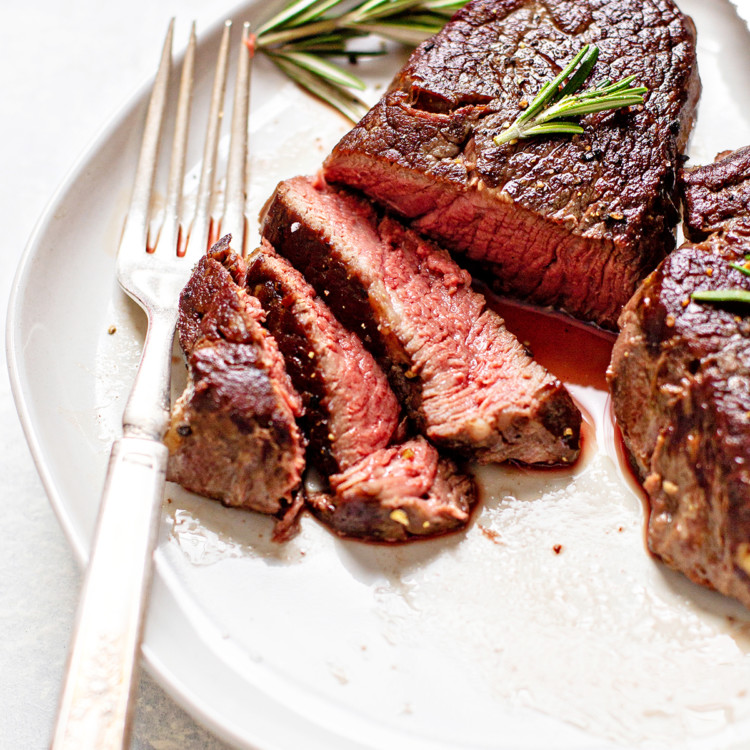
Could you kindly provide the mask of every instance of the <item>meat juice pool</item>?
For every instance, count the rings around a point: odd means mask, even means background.
[[[615,422],[606,377],[616,334],[581,322],[555,311],[544,311],[527,304],[499,297],[483,289],[489,305],[504,319],[506,326],[531,353],[535,360],[545,367],[567,386],[583,415],[581,434],[581,456],[577,462],[586,461],[597,448],[610,456],[618,467],[620,475],[629,488],[641,499],[646,514],[648,510],[647,497],[632,470],[620,431]],[[526,468],[522,471],[557,471],[548,469],[534,470]]]

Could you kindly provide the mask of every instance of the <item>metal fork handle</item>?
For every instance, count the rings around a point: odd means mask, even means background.
[[[168,450],[161,440],[166,419],[164,409],[166,370],[170,367],[174,319],[157,316],[151,321],[144,353],[126,411],[125,435],[114,443],[110,456],[92,551],[80,601],[51,750],[121,750],[129,740],[131,695],[137,671],[137,658],[152,575],[153,558],[165,482]]]

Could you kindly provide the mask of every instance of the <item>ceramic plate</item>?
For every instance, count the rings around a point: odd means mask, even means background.
[[[181,704],[231,744],[262,750],[372,750],[653,747],[740,748],[750,743],[750,615],[739,605],[696,586],[654,562],[643,548],[643,502],[622,469],[602,376],[611,341],[564,322],[515,309],[508,311],[508,323],[567,384],[587,414],[584,456],[573,470],[540,472],[499,467],[481,469],[483,500],[467,532],[406,547],[386,548],[339,541],[309,517],[303,520],[301,535],[285,546],[271,543],[269,519],[229,509],[169,486],[165,495],[155,583],[143,650],[151,671]],[[132,181],[146,94],[145,90],[109,125],[50,204],[27,248],[12,296],[8,343],[14,392],[31,448],[54,508],[79,558],[85,561],[110,444],[116,433],[143,339],[144,317],[114,284],[115,251]],[[348,126],[339,116],[310,99],[258,58],[253,83],[251,220],[279,179],[313,171]],[[712,159],[717,151],[750,143],[750,34],[729,3],[685,0],[681,7],[696,18],[704,94],[689,154],[697,164]],[[195,111],[205,116],[219,24],[200,41]],[[400,62],[391,57],[364,68],[373,102]],[[189,186],[195,186],[200,146],[195,140]],[[235,19],[255,18],[256,3],[240,7]]]

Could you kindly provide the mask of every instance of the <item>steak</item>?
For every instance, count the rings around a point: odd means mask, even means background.
[[[640,282],[674,246],[673,228],[678,221],[675,168],[691,129],[700,88],[696,60],[694,24],[669,0],[472,0],[437,35],[419,46],[381,99],[337,145],[324,164],[325,179],[354,187],[410,220],[413,228],[453,250],[461,251],[478,264],[476,272],[498,291],[557,309],[613,329],[620,311]],[[644,106],[587,115],[580,120],[585,132],[575,136],[548,136],[496,147],[493,139],[586,43],[596,44],[601,52],[591,80],[618,80],[630,74],[649,89]]]
[[[572,462],[578,456],[581,415],[563,385],[532,359],[496,313],[487,308],[485,298],[472,289],[470,275],[458,267],[444,250],[422,239],[389,216],[379,216],[370,203],[355,194],[301,177],[281,183],[263,212],[262,232],[266,239],[300,271],[348,329],[357,333],[385,370],[394,389],[421,432],[434,444],[485,462],[510,460],[547,464]]]
[[[165,442],[170,450],[167,478],[196,493],[219,500],[226,505],[250,509],[279,517],[285,529],[301,504],[295,498],[304,466],[305,442],[296,421],[302,410],[300,398],[293,388],[275,342],[260,324],[264,316],[261,305],[244,290],[246,268],[243,261],[229,250],[229,237],[224,238],[198,263],[180,298],[178,334],[188,364],[188,385],[174,406]]]
[[[326,474],[334,474],[351,466],[374,451],[389,445],[396,435],[400,419],[400,407],[384,373],[354,334],[344,329],[306,281],[285,259],[278,256],[265,242],[261,250],[249,267],[247,288],[260,302],[266,314],[266,326],[279,346],[294,386],[302,397],[305,409],[301,422],[310,444],[311,457]]]
[[[750,145],[732,152],[722,152],[714,163],[696,168],[683,170],[680,175],[685,217],[684,222],[684,230],[687,237],[696,242],[706,239],[709,234],[722,231],[733,225],[750,221]]]
[[[649,497],[648,547],[657,557],[699,583],[736,598],[750,608],[750,309],[745,305],[700,302],[690,299],[695,290],[750,289],[750,278],[728,264],[742,263],[750,249],[750,224],[746,202],[739,206],[734,197],[748,189],[747,149],[716,163],[684,173],[686,232],[692,236],[709,235],[701,244],[687,242],[672,254],[646,280],[620,316],[621,333],[616,342],[608,375],[615,413],[634,467]]]
[[[476,499],[476,490],[471,478],[459,472],[453,462],[439,455],[437,449],[419,435],[403,444],[378,450],[345,471],[329,478],[335,495],[315,495],[308,500],[315,514],[341,536],[380,542],[404,541],[432,536],[461,528],[468,523],[471,508]]]
[[[356,335],[343,327],[299,272],[266,243],[248,269],[247,285],[266,311],[266,326],[277,341],[294,384],[306,407],[302,423],[310,440],[308,456],[330,479],[330,492],[309,494],[307,501],[314,514],[339,535],[374,541],[398,542],[445,533],[467,525],[476,496],[473,480],[459,473],[453,461],[439,456],[437,450],[421,437],[402,443],[401,413],[399,405],[385,375]]]

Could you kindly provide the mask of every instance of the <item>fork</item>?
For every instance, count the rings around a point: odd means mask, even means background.
[[[127,746],[138,655],[153,567],[153,557],[164,490],[168,451],[162,440],[169,422],[171,354],[178,313],[178,297],[195,263],[219,231],[232,234],[234,250],[244,252],[250,66],[251,56],[247,43],[249,24],[244,25],[236,76],[223,217],[214,223],[216,166],[228,66],[231,21],[224,24],[215,72],[195,212],[188,224],[182,197],[195,63],[196,35],[193,22],[181,72],[163,220],[154,240],[150,238],[149,221],[164,115],[168,107],[174,23],[171,19],[148,108],[131,202],[116,259],[118,284],[147,312],[148,328],[139,368],[124,411],[122,437],[114,442],[109,461],[93,545],[81,595],[52,744],[52,750],[111,750]]]

